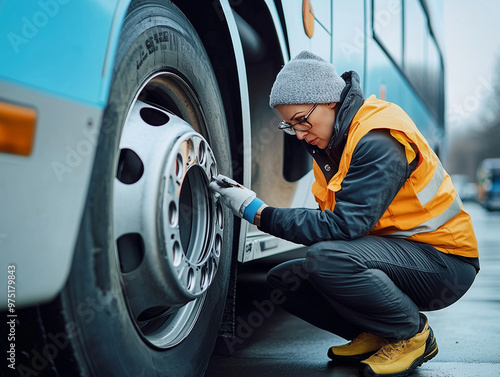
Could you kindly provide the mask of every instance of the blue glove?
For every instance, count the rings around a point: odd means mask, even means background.
[[[264,203],[263,201],[257,198],[255,192],[239,184],[230,178],[220,174],[216,177],[213,177],[209,185],[212,190],[220,194],[222,202],[231,209],[235,215],[252,223],[258,210]]]

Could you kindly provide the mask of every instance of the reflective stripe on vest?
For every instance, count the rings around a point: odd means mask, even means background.
[[[436,230],[454,217],[460,213],[462,207],[462,203],[459,197],[456,195],[455,199],[447,209],[447,210],[440,215],[425,222],[412,229],[401,231],[395,232],[388,235],[394,237],[408,238],[417,234],[422,233],[431,232]]]
[[[431,219],[420,224],[414,228],[402,231],[398,231],[390,234],[390,236],[408,238],[416,234],[430,232],[434,231],[460,213],[463,205],[461,200],[457,194],[454,199],[445,211],[441,214]],[[440,187],[443,183],[446,175],[445,171],[440,161],[439,161],[434,173],[433,177],[425,187],[421,191],[417,193],[417,197],[422,207],[431,201],[438,193]]]
[[[419,192],[417,193],[417,197],[421,205],[424,206],[429,202],[437,195],[439,188],[443,182],[445,177],[445,172],[443,167],[440,161],[439,161],[434,173],[433,177],[429,183]]]

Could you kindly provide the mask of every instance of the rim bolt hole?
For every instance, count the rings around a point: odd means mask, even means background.
[[[205,163],[206,147],[204,142],[202,141],[201,141],[199,146],[198,155],[198,160],[200,165],[204,165]]]
[[[217,202],[216,205],[216,222],[220,229],[223,229],[223,210],[221,205],[220,202]]]
[[[184,173],[184,168],[183,159],[181,154],[177,154],[176,160],[175,163],[175,170],[176,178],[180,181]]]
[[[186,285],[188,290],[190,291],[194,288],[195,284],[195,275],[193,269],[190,268],[187,275],[187,283]]]
[[[140,234],[136,233],[128,233],[118,238],[117,242],[118,258],[119,256],[120,268],[122,273],[128,273],[133,271],[139,267],[143,260],[145,251],[144,242]]]
[[[212,163],[210,167],[210,173],[211,177],[209,178],[212,178],[216,176],[217,174],[217,169],[214,163]]]
[[[157,109],[148,107],[145,107],[140,110],[140,115],[143,121],[147,123],[149,125],[154,127],[161,126],[167,123],[170,119],[168,115],[161,111]]]
[[[168,215],[169,221],[171,226],[174,227],[177,225],[178,219],[178,213],[176,204],[173,200],[169,205]]]
[[[172,251],[173,253],[173,265],[174,267],[178,267],[180,264],[182,260],[182,255],[183,253],[181,248],[179,242],[175,241],[173,247]]]
[[[216,234],[214,245],[214,255],[217,257],[219,257],[221,253],[222,245],[222,238],[220,234]]]
[[[144,166],[141,159],[135,152],[130,149],[125,149],[120,150],[120,154],[116,176],[119,181],[125,184],[132,184],[137,182],[142,176],[144,172]]]

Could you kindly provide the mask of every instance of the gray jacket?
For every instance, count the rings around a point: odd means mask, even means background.
[[[342,183],[342,188],[336,195],[336,205],[333,212],[329,210],[322,211],[308,208],[281,208],[267,207],[262,212],[260,229],[270,234],[299,244],[310,245],[321,241],[354,239],[364,235],[375,226],[415,167],[418,157],[409,165],[406,159],[403,146],[389,134],[389,130],[373,130],[361,139],[354,151],[349,169]],[[346,86],[341,96],[341,106],[337,114],[332,139],[325,151],[304,142],[305,146],[322,170],[327,182],[335,175],[345,144],[351,121],[364,102],[357,72],[345,72],[342,77],[346,82]]]

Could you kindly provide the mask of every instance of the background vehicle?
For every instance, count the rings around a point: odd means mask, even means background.
[[[500,158],[490,158],[483,160],[477,172],[478,188],[478,200],[488,211],[500,210]]]
[[[375,93],[404,107],[437,150],[443,135],[443,62],[427,2],[414,0],[400,1],[296,1],[265,0],[255,1],[77,0],[42,0],[21,5],[14,2],[0,3],[0,127],[0,268],[11,276],[14,298],[0,303],[7,315],[16,315],[13,366],[20,375],[123,376],[202,376],[218,333],[232,333],[237,264],[299,247],[269,236],[238,220],[219,204],[207,187],[210,177],[219,170],[256,191],[264,201],[273,206],[315,206],[309,189],[312,182],[311,161],[295,139],[277,131],[278,116],[268,107],[268,95],[275,76],[285,62],[306,48],[335,63],[338,71],[357,70],[366,94]],[[13,348],[5,336],[0,341],[8,351]]]
[[[462,202],[471,201],[478,201],[478,188],[475,182],[466,174],[452,174],[451,177],[454,186],[462,201]]]

